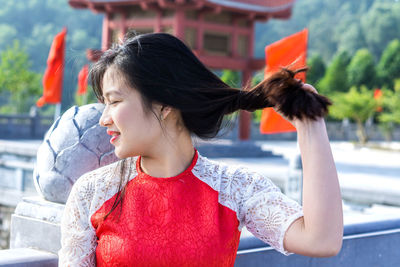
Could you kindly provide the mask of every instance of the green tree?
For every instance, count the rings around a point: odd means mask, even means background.
[[[322,77],[324,76],[326,67],[322,58],[319,54],[315,54],[315,55],[311,57],[311,58],[307,64],[309,68],[308,72],[307,73],[307,83],[313,84],[317,84]]]
[[[364,29],[361,25],[360,21],[367,13],[376,0],[367,0],[349,1],[343,0],[331,1],[309,0],[303,0],[297,1],[293,8],[292,14],[289,20],[271,19],[264,23],[257,23],[255,28],[256,32],[255,52],[257,57],[264,57],[264,50],[265,46],[284,37],[299,31],[306,27],[309,29],[309,42],[308,49],[310,54],[319,53],[327,64],[338,51],[346,51],[352,55],[356,50],[366,46]],[[400,6],[400,3],[391,1],[392,11],[396,6]],[[369,27],[374,27],[373,23]],[[398,14],[393,11],[393,14]]]
[[[237,71],[226,69],[222,71],[221,80],[227,84],[231,87],[236,88],[241,88],[241,80],[239,72]],[[227,116],[228,120],[233,120],[238,116],[238,112],[235,112]]]
[[[77,83],[77,76],[82,66],[87,63],[86,52],[87,48],[100,49],[103,14],[94,14],[91,10],[85,9],[74,9],[64,0],[34,0],[16,1],[0,0],[0,51],[4,50],[14,39],[18,39],[21,45],[29,55],[29,57],[32,62],[31,70],[40,73],[44,73],[47,59],[51,44],[54,37],[65,26],[68,30],[66,41],[66,47],[62,102],[63,109],[67,108],[73,103],[74,99],[75,87]]]
[[[387,2],[381,1],[375,1],[371,7],[361,18],[361,26],[363,31],[367,46],[366,46],[371,52],[376,60],[378,60],[383,51],[383,50],[390,41],[398,37],[400,28],[400,22],[398,18],[398,10],[399,3],[393,3],[394,1]]]
[[[365,123],[369,118],[373,116],[376,110],[378,104],[376,100],[373,96],[373,91],[362,85],[359,89],[353,85],[347,93],[337,93],[332,97],[333,101],[333,105],[330,107],[329,112],[331,116],[340,119],[348,118],[352,119],[356,122],[357,126],[357,135],[360,143],[365,144],[368,140],[368,136],[364,127]]]
[[[396,39],[391,41],[385,49],[377,66],[377,72],[380,82],[380,84],[390,86],[388,87],[393,87],[393,81],[398,78],[400,78],[400,40]]]
[[[10,40],[14,40],[16,38],[17,34],[17,30],[12,25],[4,24],[0,24],[0,50],[2,50],[2,48],[6,48],[7,46],[10,42]]]
[[[20,46],[18,41],[14,41],[13,46],[8,47],[5,51],[0,53],[0,92],[4,95],[9,95],[8,103],[2,107],[0,111],[4,112],[19,113],[28,112],[30,108],[41,94],[41,75],[30,70],[31,64],[27,53]]]
[[[255,73],[253,77],[252,78],[251,85],[254,86],[263,81],[264,79],[264,75],[265,69],[263,69]]]
[[[400,79],[396,79],[394,83],[394,90],[386,89],[382,89],[383,95],[382,100],[380,101],[383,107],[383,111],[378,116],[379,125],[384,134],[387,141],[391,141],[392,137],[392,133],[394,129],[394,124],[400,124]]]
[[[348,91],[348,79],[346,70],[348,65],[350,61],[350,58],[347,52],[344,51],[339,53],[333,58],[332,63],[328,67],[326,71],[324,76],[317,85],[318,89],[320,93],[328,96],[336,92],[344,92]]]
[[[359,49],[353,57],[347,69],[348,75],[348,81],[351,86],[359,86],[364,85],[369,88],[373,88],[376,84],[376,76],[375,63],[372,55],[368,49]]]
[[[335,29],[336,35],[335,35],[338,40],[337,51],[346,51],[351,55],[355,54],[357,50],[363,47],[367,46],[365,39],[364,33],[361,27],[360,22],[358,17],[350,14],[349,18],[340,21],[338,25]]]
[[[221,80],[223,81],[230,86],[234,88],[240,88],[241,86],[241,79],[238,71],[235,71],[226,69],[222,71],[222,73]]]
[[[254,86],[263,81],[264,79],[264,71],[265,71],[264,69],[259,71],[253,76],[251,85]],[[253,121],[258,122],[260,122],[261,121],[262,109],[258,109],[260,110],[255,110],[252,114]]]

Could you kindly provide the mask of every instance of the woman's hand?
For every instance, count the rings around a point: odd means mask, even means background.
[[[289,122],[297,129],[298,125],[301,124],[312,122],[312,120],[305,118],[301,120],[297,118],[294,118],[291,120],[284,115],[284,114],[279,111],[279,107],[274,107],[274,110],[286,120]],[[307,84],[305,84],[300,81],[302,80],[296,79],[302,83],[302,89],[309,91],[313,93],[318,94],[318,92],[312,85],[305,83]],[[322,117],[321,118],[322,120]]]

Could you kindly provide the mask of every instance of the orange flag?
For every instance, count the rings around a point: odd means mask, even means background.
[[[380,103],[382,102],[381,99],[383,95],[382,90],[380,89],[375,89],[374,92],[374,99],[378,101],[378,103],[382,104]],[[379,105],[376,109],[377,112],[382,112],[383,109],[381,105]]]
[[[307,38],[308,40],[308,28],[269,45],[265,47],[266,58],[266,64],[265,75],[266,77],[277,71],[282,67],[288,67],[296,69],[306,66]],[[260,127],[260,132],[264,134],[271,134],[289,132],[295,132],[296,128],[290,123],[273,110],[273,108],[265,108],[262,112]],[[296,75],[296,78],[301,79],[304,83],[306,79],[305,73],[303,72]]]
[[[86,66],[85,64],[79,73],[78,76],[78,89],[77,94],[80,95],[86,94],[87,90],[87,86],[88,72],[88,66],[86,63]]]
[[[377,99],[381,98],[383,94],[381,90],[382,89],[375,89],[374,92],[374,98]]]
[[[56,35],[51,46],[49,54],[47,61],[47,68],[44,75],[43,80],[43,96],[37,101],[36,106],[41,107],[47,103],[56,104],[61,103],[62,91],[62,86],[64,67],[65,43],[65,37],[68,30],[64,27],[62,31]]]

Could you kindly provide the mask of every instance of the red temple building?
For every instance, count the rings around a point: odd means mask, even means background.
[[[247,83],[251,78],[252,72],[262,69],[265,65],[265,59],[253,59],[254,41],[254,26],[256,21],[266,21],[271,18],[280,19],[286,19],[290,18],[293,5],[295,0],[107,0],[68,0],[71,7],[89,9],[96,13],[104,13],[101,51],[108,49],[112,43],[117,42],[130,30],[134,30],[138,33],[161,32],[171,33],[185,42],[205,65],[212,69],[228,69],[241,71],[243,84]],[[251,114],[243,111],[240,115],[240,140],[249,139]],[[89,60],[95,61],[99,54],[96,50],[88,49],[88,56]]]

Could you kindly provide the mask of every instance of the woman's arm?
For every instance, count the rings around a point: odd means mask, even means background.
[[[95,187],[90,184],[91,177],[89,174],[86,174],[78,179],[73,186],[65,206],[60,226],[61,226],[61,249],[58,251],[59,259],[58,263],[60,267],[96,266],[95,252],[97,244],[97,239],[94,228],[89,223],[89,210],[90,202],[93,197],[93,190],[89,189]]]
[[[291,252],[308,256],[322,257],[335,255],[341,250],[343,231],[343,220],[342,203],[337,173],[329,142],[324,119],[321,118],[316,121],[307,120],[301,121],[297,120],[292,122],[296,127],[298,135],[298,140],[302,159],[303,169],[303,208],[304,216],[295,221],[288,229],[285,235],[284,242],[285,249]],[[312,86],[305,84],[304,89],[317,92]]]

